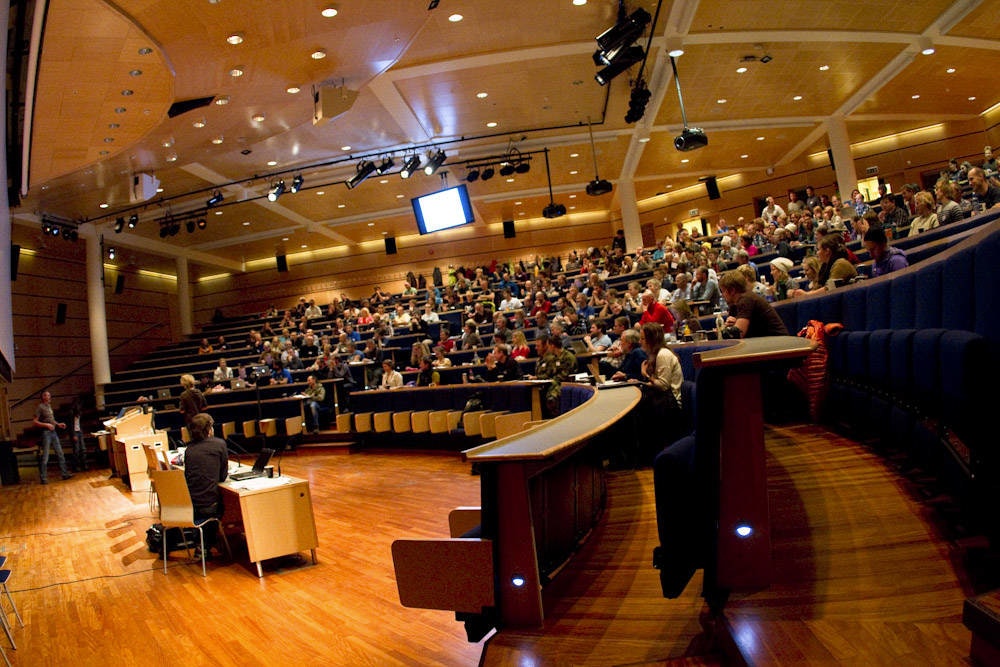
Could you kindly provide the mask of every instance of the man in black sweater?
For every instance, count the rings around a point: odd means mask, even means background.
[[[194,416],[188,426],[191,437],[191,443],[187,448],[184,455],[185,477],[191,498],[194,512],[194,521],[197,523],[210,518],[221,518],[223,510],[221,494],[218,484],[225,481],[228,476],[228,453],[224,440],[213,436],[214,421],[210,414],[202,412]],[[204,532],[206,550],[215,544],[217,524],[213,522],[205,525]]]

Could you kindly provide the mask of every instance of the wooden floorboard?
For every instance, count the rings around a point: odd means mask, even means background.
[[[480,644],[467,643],[462,626],[447,612],[402,608],[396,594],[390,554],[391,540],[402,537],[445,537],[451,507],[479,504],[479,481],[457,455],[337,449],[302,451],[283,457],[283,472],[310,480],[320,545],[315,567],[304,557],[269,561],[262,581],[244,560],[210,562],[207,579],[178,552],[172,555],[168,575],[143,542],[152,520],[145,493],[130,494],[101,470],[40,486],[36,472],[22,467],[22,484],[0,488],[0,548],[14,572],[10,585],[27,627],[14,629],[19,649],[6,651],[15,665],[477,665],[711,665],[732,663],[721,648],[729,636],[750,664],[967,665],[970,635],[961,623],[962,601],[974,592],[962,550],[912,483],[901,477],[890,460],[813,425],[768,429],[768,455],[776,580],[769,589],[731,597],[723,623],[709,624],[699,592],[700,572],[678,600],[663,599],[651,560],[656,533],[650,470],[611,472],[607,514],[577,555],[544,592],[547,621],[540,631],[505,630]]]

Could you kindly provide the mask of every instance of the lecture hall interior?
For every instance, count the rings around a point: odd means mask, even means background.
[[[4,659],[11,665],[443,665],[1000,664],[999,458],[991,419],[1000,325],[995,309],[1000,226],[968,171],[986,163],[986,188],[1000,188],[990,147],[1000,146],[1000,4],[999,0],[844,1],[661,0],[313,0],[244,3],[237,0],[14,0],[6,9],[6,160],[0,262],[0,569]],[[619,229],[635,280],[674,274],[650,253],[686,229],[697,254],[717,260],[722,230],[750,225],[771,198],[788,213],[792,192],[880,208],[879,187],[907,210],[906,186],[935,195],[942,176],[963,208],[962,220],[890,241],[910,259],[908,268],[875,278],[862,240],[849,241],[863,279],[830,291],[772,303],[792,336],[716,342],[714,332],[670,345],[683,367],[691,475],[671,486],[649,460],[619,456],[637,437],[640,390],[585,377],[602,356],[571,335],[581,375],[562,385],[551,415],[539,382],[464,384],[492,348],[455,353],[438,386],[372,391],[377,363],[352,362],[353,394],[331,377],[315,431],[301,394],[312,371],[293,369],[291,385],[233,383],[205,395],[234,462],[247,467],[261,448],[274,448],[277,479],[224,486],[228,546],[202,564],[181,548],[164,559],[146,541],[168,498],[158,498],[142,445],[171,452],[190,438],[178,411],[181,374],[209,375],[223,357],[246,376],[260,368],[247,334],[267,324],[280,337],[283,312],[314,301],[316,339],[336,328],[340,304],[434,302],[462,268],[490,275],[471,295],[499,308],[503,269],[519,287],[598,277],[623,296],[631,279],[609,249]],[[458,338],[467,315],[441,307],[440,321],[421,331],[397,327],[383,351],[409,384],[419,378],[411,351],[447,324]],[[76,472],[62,480],[54,452],[42,482],[36,408],[49,391],[63,451]],[[440,191],[457,195],[459,225],[433,232],[438,211],[417,204]],[[818,364],[822,392],[796,393],[789,376]],[[844,325],[821,340],[794,335],[811,323]],[[85,456],[73,457],[73,405],[78,406]],[[813,250],[811,238],[793,244],[794,276]],[[710,308],[694,314],[711,331],[716,317]],[[773,281],[764,247],[757,274]],[[477,326],[488,347],[493,319]],[[571,254],[596,258],[582,272]],[[533,349],[519,366],[537,371]]]

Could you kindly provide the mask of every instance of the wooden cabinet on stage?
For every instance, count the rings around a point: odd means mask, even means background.
[[[147,490],[149,486],[146,457],[142,447],[143,444],[162,447],[168,446],[168,434],[166,430],[155,430],[153,424],[153,411],[144,412],[141,408],[132,408],[121,417],[103,422],[111,433],[112,449],[112,469],[133,492]]]

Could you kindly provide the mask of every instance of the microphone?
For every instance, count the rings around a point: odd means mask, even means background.
[[[277,450],[277,461],[276,465],[277,473],[277,477],[281,477],[281,459],[286,446],[280,444]]]

